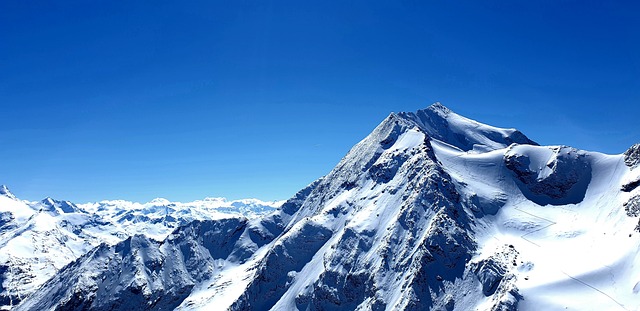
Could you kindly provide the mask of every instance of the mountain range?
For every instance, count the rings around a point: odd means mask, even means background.
[[[62,268],[101,244],[112,245],[122,241],[136,234],[143,234],[151,239],[162,241],[176,228],[196,220],[207,220],[241,216],[251,218],[277,209],[283,202],[264,202],[254,199],[231,201],[221,198],[211,198],[187,203],[171,202],[165,199],[159,199],[143,204],[121,200],[82,204],[78,204],[46,198],[38,202],[21,201],[13,195],[6,186],[0,186],[0,309],[9,309],[28,296]]]
[[[17,200],[5,187],[0,190],[2,304],[16,310],[640,310],[640,189],[640,145],[635,145],[621,155],[610,155],[563,146],[541,146],[517,130],[492,127],[464,117],[437,103],[419,111],[389,114],[368,136],[354,146],[332,171],[308,185],[282,204],[256,202],[244,210],[229,208],[212,214],[209,208],[194,209],[163,201],[141,205],[108,202],[80,205],[48,199],[34,203]]]

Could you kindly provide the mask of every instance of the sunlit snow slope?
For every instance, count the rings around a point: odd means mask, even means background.
[[[640,310],[639,221],[640,211],[640,146],[636,145],[622,155],[608,155],[561,146],[539,146],[517,130],[492,127],[460,116],[438,103],[414,113],[392,113],[362,141],[355,145],[333,170],[304,189],[272,213],[251,219],[233,218],[183,224],[160,243],[139,235],[114,245],[97,247],[60,271],[35,292],[23,300],[16,310],[336,310]]]
[[[621,190],[621,186],[637,179],[640,170],[625,165],[623,155],[605,155],[600,153],[579,151],[568,147],[558,146],[546,147],[513,145],[508,148],[481,154],[466,153],[436,141],[434,150],[446,171],[461,183],[459,189],[469,200],[469,208],[488,213],[478,219],[477,240],[480,252],[473,259],[478,260],[502,251],[504,245],[518,252],[517,258],[509,264],[510,271],[515,275],[515,284],[522,298],[518,306],[518,310],[640,310],[640,260],[639,253],[640,233],[634,230],[638,222],[637,217],[629,217],[624,205],[628,203],[637,205],[637,190],[626,192]]]

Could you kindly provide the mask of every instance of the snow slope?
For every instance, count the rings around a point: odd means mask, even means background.
[[[358,310],[636,310],[640,308],[639,230],[640,202],[640,145],[633,146],[624,155],[608,155],[561,146],[539,146],[517,130],[491,127],[458,115],[438,103],[418,112],[391,114],[371,134],[354,146],[333,170],[304,189],[272,213],[251,219],[235,218],[182,224],[160,243],[139,235],[114,245],[101,245],[67,266],[19,305],[16,310],[88,309],[95,310]]]
[[[454,150],[440,144],[434,144],[437,155],[448,172],[463,184],[463,192],[474,202],[486,202],[500,196],[500,207],[493,213],[477,220],[483,230],[478,230],[477,240],[481,247],[477,259],[501,252],[501,248],[507,245],[519,253],[518,259],[510,264],[516,279],[515,284],[523,298],[519,304],[519,310],[639,310],[640,269],[639,265],[640,234],[634,230],[638,218],[628,216],[623,206],[637,190],[628,193],[620,190],[624,180],[637,173],[625,164],[623,155],[608,155],[592,152],[576,151],[566,147],[512,146],[504,150],[483,154],[470,154]],[[533,177],[529,182],[541,185],[539,195],[544,197],[545,205],[536,203],[537,198],[528,198],[530,185],[523,186],[518,174],[513,172],[507,163],[517,156],[527,163]],[[568,156],[582,160],[571,162],[570,167],[554,166]],[[581,182],[574,177],[583,173],[588,181]],[[546,179],[555,174],[558,178],[551,184]],[[480,208],[491,204],[476,203]],[[564,194],[557,189],[568,189]],[[569,198],[572,203],[564,204]]]

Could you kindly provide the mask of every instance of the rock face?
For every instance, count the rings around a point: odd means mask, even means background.
[[[485,296],[489,296],[495,293],[499,285],[504,278],[506,272],[504,266],[499,262],[492,258],[484,260],[479,263],[477,269],[473,272],[475,272],[479,280],[482,285],[482,291]]]
[[[628,216],[631,217],[636,217],[640,216],[640,195],[636,195],[631,198],[624,204],[625,210]]]
[[[522,298],[514,284],[516,277],[513,272],[518,265],[519,253],[514,249],[513,245],[504,245],[499,251],[484,259],[471,263],[471,269],[482,285],[482,292],[486,297],[490,297],[492,301],[490,310],[500,310],[504,311],[513,310],[517,310],[518,303]]]
[[[623,204],[627,216],[635,218],[640,216],[640,194],[636,194],[633,196],[627,201]],[[640,220],[639,220],[637,225],[635,228],[636,231],[640,232]]]
[[[519,146],[513,145],[505,155],[504,159],[506,167],[512,171],[523,194],[532,201],[542,205],[550,204],[555,205],[573,204],[581,202],[585,195],[591,178],[591,168],[585,157],[585,153],[570,147],[545,147]]]
[[[631,168],[633,168],[637,167],[640,163],[640,144],[634,144],[634,145],[624,152],[624,161],[627,166]]]
[[[625,165],[629,167],[632,170],[636,169],[640,163],[640,144],[635,144],[627,150],[624,154],[624,161]],[[634,190],[640,186],[640,177],[636,175],[636,178],[622,185],[621,189],[626,192],[630,192]]]
[[[627,215],[634,218],[640,216],[640,194],[637,190],[640,185],[640,177],[636,173],[634,178],[630,181],[623,184],[621,190],[625,192],[631,192],[631,196],[623,205]],[[624,163],[635,173],[640,163],[640,144],[635,144],[624,152]],[[635,228],[636,231],[640,232],[640,219]]]
[[[572,221],[580,217],[574,210],[591,208],[596,216],[624,214],[622,218],[615,218],[615,225],[625,231],[629,219],[622,210],[619,186],[624,166],[622,156],[593,155],[568,147],[540,147],[516,130],[491,127],[459,116],[438,103],[414,113],[391,114],[364,139],[353,147],[331,172],[302,189],[278,209],[266,215],[250,219],[240,217],[183,224],[160,243],[139,234],[114,245],[102,244],[65,267],[19,305],[16,310],[327,310],[515,310],[526,302],[531,310],[541,306],[561,307],[545,300],[537,306],[530,303],[545,299],[549,292],[537,297],[535,292],[517,288],[531,275],[545,277],[545,256],[536,257],[537,253],[545,250],[543,243],[548,236],[554,236],[553,243],[574,242],[568,238],[586,235],[577,225],[593,226],[589,221],[571,223],[571,231],[556,229],[568,214]],[[615,286],[629,292],[627,285],[634,279],[620,279],[622,275],[636,276],[631,263],[628,271],[607,271],[601,279],[614,280]],[[551,261],[551,273],[562,271],[560,282],[578,282],[580,295],[593,290],[588,283],[566,273]],[[630,216],[637,214],[637,206],[630,202],[626,207]],[[599,269],[589,276],[600,281]],[[635,247],[635,239],[622,241]],[[561,303],[573,303],[578,300],[573,297]],[[536,267],[530,259],[543,261]],[[610,178],[603,182],[593,176]],[[597,225],[608,224],[606,219]]]

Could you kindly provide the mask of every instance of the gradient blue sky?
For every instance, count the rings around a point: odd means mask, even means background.
[[[113,1],[1,1],[0,10],[0,180],[22,199],[36,200],[47,196],[79,202],[118,198],[145,201],[158,197],[186,201],[212,196],[235,198],[285,199],[315,179],[327,173],[355,143],[368,134],[390,111],[415,111],[437,100],[462,115],[496,126],[516,127],[541,144],[562,144],[609,153],[619,153],[640,140],[640,8],[636,1]]]

